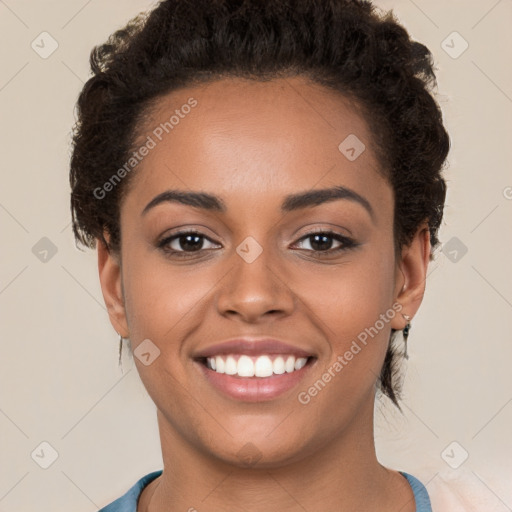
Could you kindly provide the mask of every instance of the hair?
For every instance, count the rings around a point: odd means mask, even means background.
[[[382,172],[392,187],[394,194],[394,241],[396,254],[411,242],[418,228],[427,221],[432,251],[439,245],[437,233],[442,219],[446,190],[441,171],[451,143],[442,121],[442,113],[433,96],[433,88],[437,87],[432,55],[424,45],[411,39],[406,29],[398,23],[392,11],[381,13],[367,0],[163,0],[149,13],[141,13],[91,51],[90,63],[93,76],[84,85],[77,102],[77,120],[74,126],[70,170],[72,225],[76,241],[92,249],[98,239],[110,251],[119,252],[121,240],[119,214],[121,202],[134,173],[126,176],[103,198],[95,194],[129,159],[145,116],[158,99],[176,89],[233,77],[263,81],[284,77],[301,76],[339,93],[356,105],[370,128]],[[376,387],[399,408],[401,386],[397,378],[400,368],[395,340],[397,331],[392,328],[387,352]]]

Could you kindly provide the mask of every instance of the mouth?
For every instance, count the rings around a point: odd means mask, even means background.
[[[300,357],[290,354],[261,354],[257,356],[237,353],[194,358],[194,365],[209,386],[224,398],[228,398],[240,402],[266,402],[274,400],[280,397],[286,398],[303,381],[314,366],[317,360],[316,356]]]
[[[196,368],[209,385],[224,398],[228,397],[237,401],[254,402],[262,402],[272,400],[288,392],[290,393],[309,372],[317,360],[317,356],[313,353],[297,346],[293,343],[286,343],[280,340],[265,338],[246,338],[240,339],[233,339],[212,345],[195,353],[192,357]]]

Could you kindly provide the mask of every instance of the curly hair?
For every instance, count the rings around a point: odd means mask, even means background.
[[[121,239],[119,217],[120,204],[134,173],[128,175],[110,191],[106,199],[95,193],[131,156],[143,118],[157,99],[176,89],[231,77],[240,77],[263,81],[282,77],[301,76],[340,93],[356,105],[370,128],[382,172],[392,187],[394,194],[394,238],[396,254],[411,241],[422,222],[428,222],[432,252],[439,243],[437,233],[442,219],[446,188],[441,172],[451,144],[443,124],[441,111],[433,96],[436,80],[431,52],[423,44],[413,41],[391,12],[378,12],[368,0],[162,0],[152,11],[138,15],[91,52],[90,63],[93,75],[84,85],[77,102],[77,120],[73,130],[73,144],[70,167],[71,203],[73,230],[77,243],[94,248],[97,239],[114,252],[119,251]],[[400,391],[398,353],[394,342],[397,331],[392,329],[386,356],[378,381],[378,389],[399,408]]]

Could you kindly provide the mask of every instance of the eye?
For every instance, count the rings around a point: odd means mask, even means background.
[[[301,238],[298,243],[305,240],[309,246],[305,248],[305,250],[314,252],[321,256],[324,254],[329,255],[357,247],[359,244],[350,238],[335,232],[323,230],[325,231],[316,231],[308,234]],[[340,246],[332,248],[333,243],[337,242]]]
[[[174,257],[189,257],[206,250],[220,247],[220,245],[213,242],[201,232],[191,229],[177,232],[161,240],[157,245],[165,254]],[[360,245],[350,238],[335,232],[327,230],[319,230],[308,234],[302,237],[296,244],[302,244],[309,245],[309,247],[299,247],[300,249],[315,253],[319,257],[332,255],[343,251],[355,248]],[[337,243],[338,247],[331,247]]]
[[[170,236],[166,237],[158,243],[158,247],[165,252],[179,257],[184,256],[207,249],[212,248],[219,245],[214,243],[203,234],[198,231],[189,229],[189,230],[178,232]],[[205,247],[204,241],[206,241],[214,247]]]

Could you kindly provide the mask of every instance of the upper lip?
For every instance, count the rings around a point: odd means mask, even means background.
[[[206,348],[200,350],[192,357],[197,358],[205,358],[218,355],[235,354],[244,354],[254,356],[266,354],[282,354],[293,355],[296,357],[313,357],[312,353],[285,342],[276,339],[266,338],[237,338],[214,344]]]

